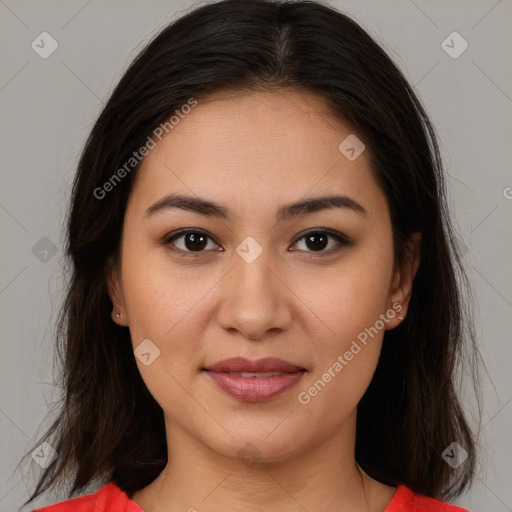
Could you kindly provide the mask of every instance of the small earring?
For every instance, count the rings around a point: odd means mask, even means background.
[[[115,313],[115,317],[118,318],[119,318],[123,315],[121,313],[116,311]]]

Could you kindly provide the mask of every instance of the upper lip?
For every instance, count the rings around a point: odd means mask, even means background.
[[[204,369],[215,372],[253,372],[251,373],[278,371],[291,373],[305,370],[305,369],[282,359],[273,357],[268,357],[255,360],[249,360],[242,357],[235,357],[219,361]]]

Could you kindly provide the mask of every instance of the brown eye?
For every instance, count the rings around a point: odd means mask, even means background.
[[[208,245],[208,241],[212,239],[207,234],[202,231],[194,230],[183,230],[167,238],[164,243],[167,245],[170,244],[174,246],[179,250],[186,252],[196,253],[205,252],[204,250]],[[212,240],[213,247],[208,248],[210,249],[218,247]],[[183,239],[178,243],[174,242]]]
[[[304,239],[304,245],[307,249],[299,249],[308,252],[316,252],[329,254],[330,253],[335,252],[340,249],[340,246],[349,246],[353,244],[349,238],[342,234],[324,230],[318,230],[314,231],[310,231],[297,240],[295,245]],[[329,246],[328,250],[325,250],[329,243],[329,239],[334,239],[338,243]]]

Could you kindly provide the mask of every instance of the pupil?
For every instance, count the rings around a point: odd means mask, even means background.
[[[324,235],[326,234],[314,234],[307,237],[307,242],[308,248],[313,249],[321,249],[325,248],[327,240],[327,236]],[[319,243],[315,243],[314,240],[322,237],[323,241]],[[311,246],[309,245],[311,242]]]
[[[203,234],[198,234],[190,233],[186,238],[186,242],[185,242],[188,249],[203,249],[205,245],[206,238]],[[188,242],[192,242],[192,246],[190,247],[188,243]]]

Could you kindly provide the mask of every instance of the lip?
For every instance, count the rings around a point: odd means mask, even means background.
[[[277,371],[289,373],[300,371],[305,369],[279,358],[271,357],[262,358],[257,360],[251,360],[241,357],[235,357],[222,360],[205,369],[207,370],[217,372],[262,372]]]
[[[233,397],[247,401],[255,402],[269,399],[282,393],[297,383],[306,371],[305,369],[279,358],[268,357],[253,361],[239,357],[235,357],[217,362],[208,368],[203,368],[206,374],[225,392]],[[227,372],[246,372],[250,373],[273,372],[280,372],[280,375],[265,377],[244,377],[233,375]]]

